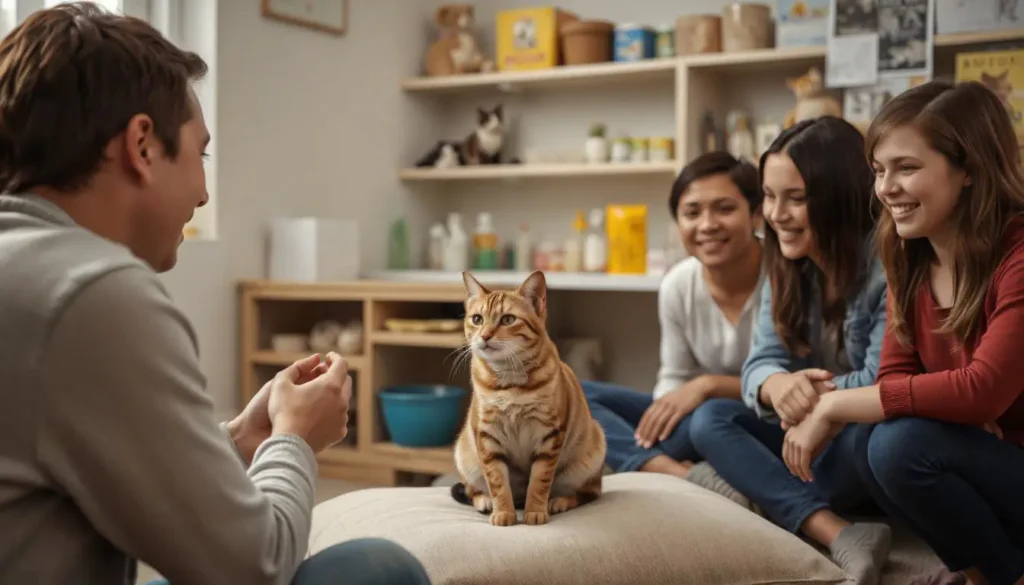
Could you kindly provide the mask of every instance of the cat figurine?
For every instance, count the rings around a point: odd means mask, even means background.
[[[476,129],[462,142],[460,150],[464,163],[468,165],[489,164],[499,164],[503,145],[505,128],[504,124],[503,107],[501,103],[490,110],[477,108],[478,119]]]
[[[492,526],[510,526],[518,523],[516,508],[524,509],[524,522],[529,525],[547,524],[551,515],[566,512],[600,497],[606,450],[606,436],[591,414],[576,374],[562,360],[546,329],[547,301],[546,280],[542,271],[533,271],[515,291],[489,291],[468,272],[462,273],[467,292],[464,327],[471,359],[472,398],[466,420],[454,447],[455,462],[461,481],[451,487],[452,498],[488,515]]]
[[[416,162],[416,167],[449,168],[457,167],[465,164],[459,150],[459,144],[455,142],[443,140],[439,140],[432,149]]]
[[[791,78],[786,80],[787,85],[796,97],[796,104],[788,113],[784,122],[784,128],[788,128],[803,120],[812,119],[828,115],[842,118],[842,107],[838,100],[825,90],[821,71],[815,67],[811,67],[807,73],[797,78]]]

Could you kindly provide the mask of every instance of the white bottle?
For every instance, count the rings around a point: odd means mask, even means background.
[[[590,213],[589,219],[590,227],[584,239],[583,252],[583,271],[588,272],[607,272],[607,242],[603,224],[604,220],[604,211],[599,208],[593,208]]]
[[[444,226],[439,223],[435,223],[429,229],[428,260],[427,258],[428,269],[433,270],[443,270],[444,266],[444,258],[447,241],[447,233]]]
[[[460,272],[468,270],[469,244],[467,235],[462,226],[461,221],[461,215],[456,212],[450,212],[447,220],[448,228],[448,240],[445,249],[443,266],[445,271]]]
[[[524,222],[521,226],[519,235],[516,241],[515,252],[515,270],[525,272],[533,269],[533,248],[530,236],[528,225]]]

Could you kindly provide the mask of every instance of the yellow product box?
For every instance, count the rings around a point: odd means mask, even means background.
[[[496,65],[498,70],[506,71],[543,69],[555,67],[561,63],[560,38],[559,30],[564,23],[579,19],[575,14],[561,10],[553,6],[503,10],[496,15]]]
[[[608,205],[606,209],[606,232],[608,243],[607,270],[608,274],[647,274],[647,205]]]

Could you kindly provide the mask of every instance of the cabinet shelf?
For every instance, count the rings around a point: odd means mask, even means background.
[[[617,176],[662,175],[670,178],[678,171],[678,163],[674,161],[634,163],[593,163],[513,164],[491,165],[475,165],[446,169],[424,168],[412,168],[404,169],[399,172],[399,179],[406,181],[440,181],[536,178],[601,177]]]
[[[631,275],[555,272],[545,271],[548,290],[586,291],[658,292],[662,277],[654,275]],[[463,286],[462,273],[430,270],[394,270],[374,273],[370,276],[375,280],[387,282],[403,282],[427,284],[449,284]],[[474,276],[485,286],[504,287],[513,288],[522,283],[530,272],[498,270],[472,271]]]

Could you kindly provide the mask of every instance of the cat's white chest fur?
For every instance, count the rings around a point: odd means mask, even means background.
[[[502,424],[493,426],[489,430],[504,447],[509,461],[516,467],[524,471],[529,470],[538,447],[552,429],[526,414],[531,410],[530,406],[537,398],[528,394],[515,394],[508,392],[498,392],[481,400],[485,407],[499,410],[503,413]]]

